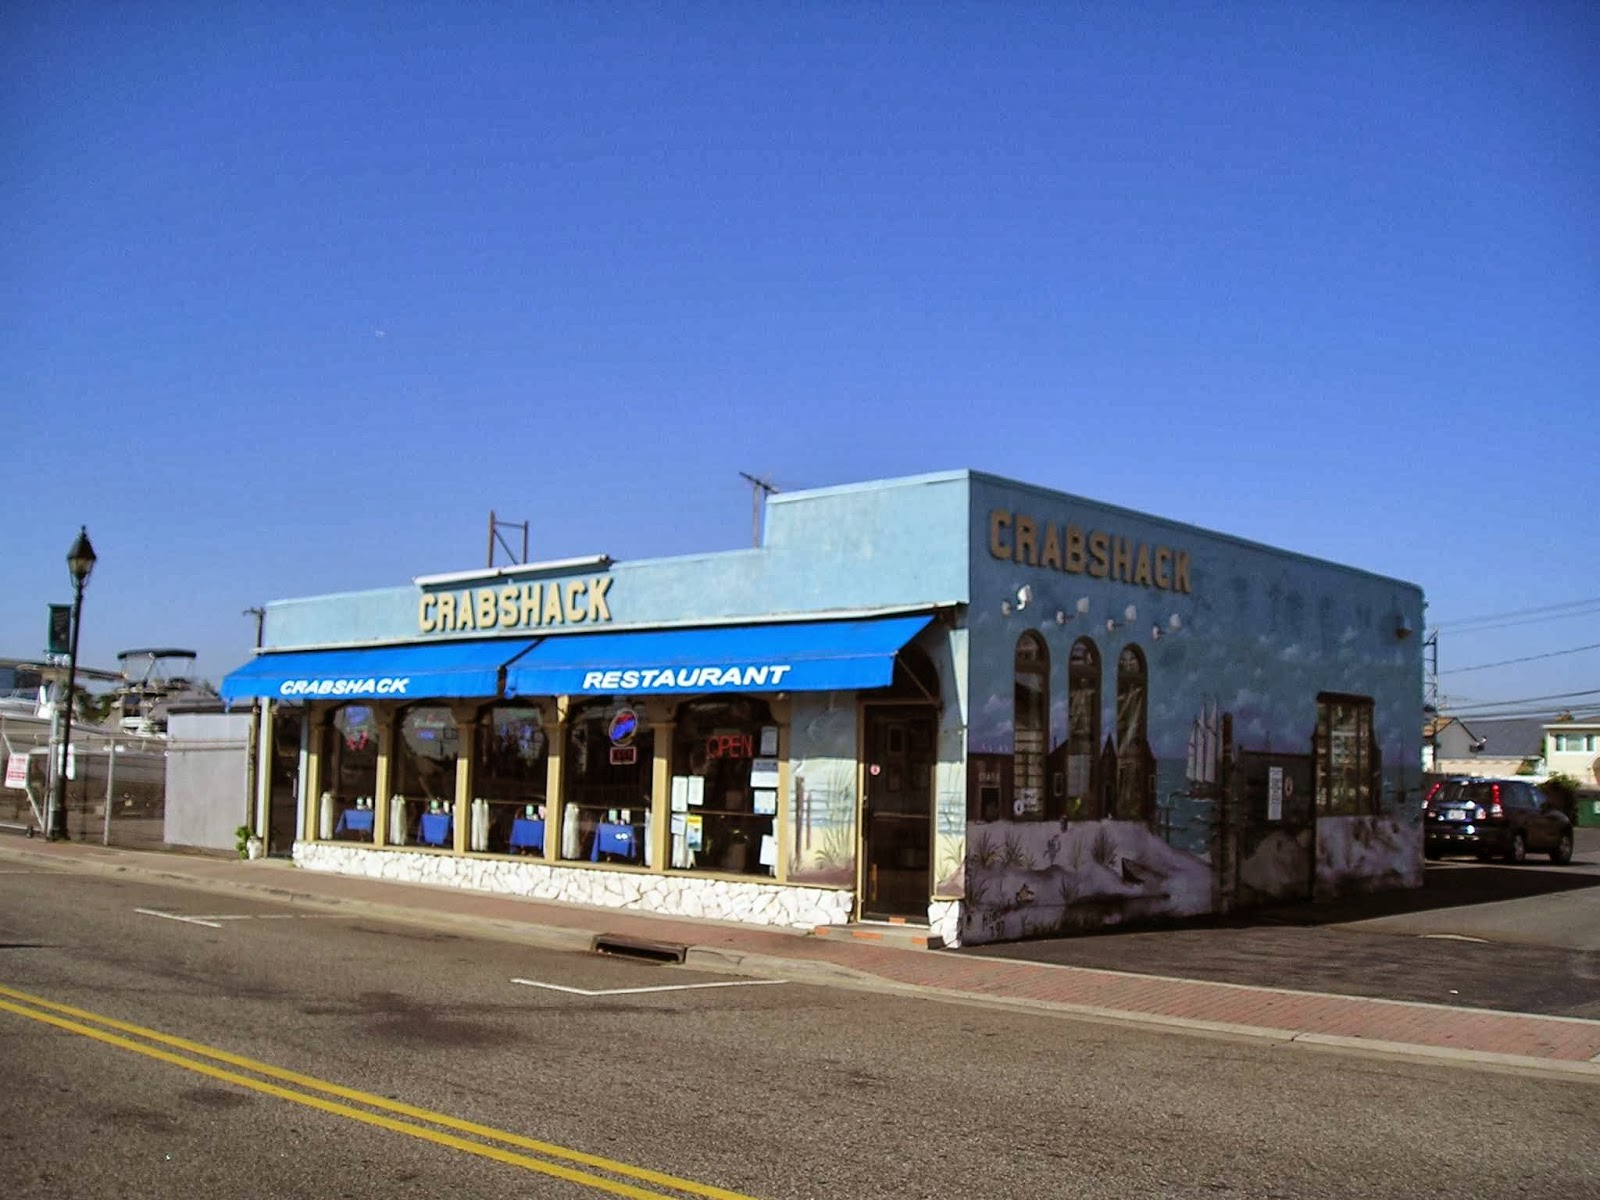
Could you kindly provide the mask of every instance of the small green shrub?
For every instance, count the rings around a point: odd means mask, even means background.
[[[1551,801],[1571,818],[1576,818],[1578,798],[1581,786],[1578,780],[1562,773],[1556,773],[1549,776],[1540,786]]]

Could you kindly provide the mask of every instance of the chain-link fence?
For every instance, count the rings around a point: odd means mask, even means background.
[[[164,845],[166,746],[162,738],[75,729],[72,735],[66,791],[67,834],[74,840],[137,848],[159,848]],[[0,716],[0,747],[7,763],[6,786],[0,793],[0,826],[14,832],[44,833],[50,789],[60,767],[60,745],[47,722]]]

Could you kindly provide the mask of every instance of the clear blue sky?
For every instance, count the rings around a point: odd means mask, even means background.
[[[489,510],[531,523],[535,559],[603,551],[623,559],[747,545],[751,471],[790,489],[966,466],[992,471],[1406,578],[1425,587],[1446,670],[1600,642],[1600,6],[1573,4],[239,4],[8,4],[0,15],[0,386],[7,469],[0,655],[42,651],[47,603],[71,599],[63,555],[84,522],[101,556],[86,598],[82,661],[111,667],[117,650],[160,643],[193,647],[213,680],[248,658],[254,626],[241,610],[272,599],[394,584],[483,562]],[[1440,678],[1463,704],[1600,688],[1600,649]],[[1452,634],[1448,621],[1583,600],[1578,616]]]

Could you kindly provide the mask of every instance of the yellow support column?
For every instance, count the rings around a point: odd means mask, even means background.
[[[388,833],[391,768],[391,750],[396,713],[388,712],[379,724],[377,738],[378,743],[375,781],[373,847],[380,848],[390,844]]]
[[[477,725],[474,713],[469,710],[465,717],[458,709],[455,714],[457,735],[457,754],[452,831],[454,852],[459,856],[469,851],[469,836],[472,818],[472,795],[475,760],[475,741]]]
[[[559,860],[564,816],[562,800],[563,776],[562,758],[564,749],[570,698],[563,696],[555,698],[555,723],[548,736],[545,834],[542,857],[551,860]]]
[[[323,714],[314,709],[308,709],[305,719],[309,743],[305,760],[305,776],[303,780],[304,814],[304,825],[301,832],[306,841],[317,840],[321,814],[322,751],[325,739],[321,734]]]
[[[780,882],[786,882],[792,846],[792,814],[794,810],[790,756],[789,758],[791,708],[789,700],[776,700],[770,706],[778,737],[777,755],[779,767],[779,785],[776,809],[773,820],[773,834],[777,859],[773,877]]]
[[[652,723],[654,753],[652,769],[651,817],[647,857],[652,869],[664,873],[668,868],[671,782],[671,757],[675,724],[672,720]]]

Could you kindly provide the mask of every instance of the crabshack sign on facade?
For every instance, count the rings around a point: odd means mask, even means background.
[[[443,591],[423,591],[418,600],[418,632],[425,634],[439,633],[512,631],[560,626],[609,624],[612,620],[607,596],[613,580],[608,574],[581,578]]]

